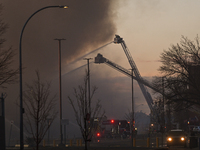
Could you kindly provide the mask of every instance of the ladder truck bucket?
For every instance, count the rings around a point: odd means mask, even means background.
[[[95,57],[95,62],[93,63],[100,63],[98,64],[103,63],[105,62],[105,57],[104,59],[103,55],[99,54]]]
[[[118,44],[122,42],[123,41],[123,37],[122,39],[119,35],[115,35],[114,42],[116,44]]]

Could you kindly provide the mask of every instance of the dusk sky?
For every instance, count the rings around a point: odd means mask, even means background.
[[[14,67],[18,67],[19,38],[23,25],[31,14],[43,7],[50,5],[68,5],[69,9],[65,9],[52,8],[44,10],[35,15],[26,26],[23,37],[22,47],[24,72],[23,73],[23,83],[30,83],[35,77],[35,70],[39,69],[41,78],[48,81],[52,81],[52,91],[58,94],[58,41],[53,40],[56,38],[65,38],[66,40],[62,42],[62,60],[63,108],[63,117],[73,119],[73,116],[69,115],[72,110],[67,98],[68,95],[72,95],[73,88],[81,84],[85,73],[86,66],[79,69],[77,68],[87,63],[82,59],[75,61],[80,57],[112,41],[117,33],[124,39],[142,77],[149,80],[154,76],[161,76],[157,70],[161,64],[159,61],[160,54],[167,49],[173,44],[179,43],[182,35],[192,40],[199,34],[200,20],[200,1],[196,0],[189,1],[187,0],[105,0],[87,0],[83,1],[79,0],[46,0],[35,2],[36,1],[19,0],[15,1],[11,0],[2,0],[1,2],[4,6],[1,17],[10,26],[5,35],[6,41],[4,48],[12,47],[17,53]],[[90,64],[91,70],[91,84],[98,87],[96,98],[100,99],[105,110],[108,118],[115,118],[124,119],[125,114],[131,109],[131,79],[128,77],[104,64]],[[121,45],[113,43],[87,56],[93,58],[99,53],[110,60],[122,66],[127,69],[131,68],[126,57]],[[13,111],[7,111],[9,121],[19,117],[19,108],[13,104],[18,100],[19,90],[19,84],[9,86],[5,91],[8,95],[6,99],[6,107],[11,107]],[[138,86],[137,82],[134,82],[135,111],[142,111],[148,114],[150,111],[144,98]],[[67,73],[75,69],[75,72]]]

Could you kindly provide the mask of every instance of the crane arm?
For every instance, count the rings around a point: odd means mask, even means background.
[[[98,54],[96,58],[95,56],[95,62],[93,63],[97,63],[101,64],[99,63],[104,63],[117,70],[121,72],[130,77],[132,77],[131,71],[130,71],[119,65],[111,61],[104,57],[103,56],[102,54]],[[141,79],[135,77],[134,75],[133,78],[133,79],[141,83],[142,84],[143,84],[148,87],[157,92],[163,94],[162,92],[153,86],[146,80],[142,78],[139,78]]]
[[[133,59],[126,45],[124,40],[119,35],[116,35],[115,39],[114,37],[114,43],[118,44],[120,43],[128,59],[130,65],[133,70],[134,74],[135,74],[136,78],[141,79],[142,79],[140,74],[134,61],[133,60]],[[143,94],[148,104],[151,104],[150,108],[151,107],[152,107],[153,100],[152,99],[152,98],[147,89],[144,85],[139,82],[138,83]]]
[[[151,96],[148,91],[145,87],[144,85],[145,85],[149,87],[159,93],[160,93],[166,97],[168,97],[162,92],[164,91],[160,91],[152,86],[150,86],[144,82],[139,82],[143,79],[142,78],[133,59],[127,46],[126,45],[124,40],[119,35],[115,35],[114,42],[114,43],[118,44],[122,44],[121,45],[126,55],[130,65],[134,72],[136,79],[137,77],[136,81],[137,80],[139,85],[146,100],[148,104],[152,104],[148,106],[150,106],[151,109],[152,107],[152,105],[153,101]],[[194,106],[190,108],[190,111],[196,112],[198,109],[197,110]]]
[[[94,63],[104,63],[117,70],[121,72],[130,77],[132,77],[132,73],[128,70],[113,62],[104,57],[102,56],[104,55],[98,54],[96,58],[95,56],[95,60]],[[143,85],[143,84],[152,89],[158,92],[159,92],[161,91],[157,91],[159,90],[155,88],[149,83],[145,80],[141,78],[138,78],[134,76],[133,75],[133,79],[137,81],[139,83]],[[152,106],[152,104],[148,101],[147,100],[148,105],[151,110],[153,109]],[[148,90],[146,94],[149,94],[150,97],[150,94],[148,92]]]
[[[130,51],[129,51],[127,46],[126,45],[124,39],[123,41],[123,37],[122,39],[119,35],[115,35],[117,36],[114,38],[114,43],[117,44],[121,43],[121,45],[128,59],[130,65],[133,70],[136,77],[140,78],[141,76],[133,59],[130,53]]]

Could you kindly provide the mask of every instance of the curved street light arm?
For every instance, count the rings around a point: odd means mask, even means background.
[[[23,100],[22,96],[23,98],[22,89],[22,55],[21,51],[22,51],[21,49],[23,33],[25,28],[27,24],[34,15],[43,10],[49,8],[68,8],[68,6],[64,5],[60,5],[62,6],[47,6],[40,9],[35,12],[28,18],[23,27],[21,32],[19,46],[19,65],[20,81],[20,150],[23,150],[24,149],[23,136],[23,115],[24,111],[23,106]]]

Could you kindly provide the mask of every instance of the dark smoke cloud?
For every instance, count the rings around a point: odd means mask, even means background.
[[[18,54],[19,41],[20,33],[25,22],[32,13],[41,8],[50,5],[68,4],[69,8],[65,10],[52,8],[41,11],[33,17],[27,25],[24,32],[22,45],[23,61],[22,59],[24,69],[23,72],[23,83],[30,83],[35,77],[35,70],[39,68],[41,79],[52,81],[52,93],[58,93],[59,86],[58,81],[58,41],[53,40],[56,38],[65,38],[66,40],[62,42],[62,66],[63,106],[63,117],[71,120],[75,122],[73,111],[67,99],[68,95],[73,95],[73,88],[83,83],[83,78],[85,74],[86,66],[80,69],[76,69],[86,63],[85,59],[78,62],[79,66],[68,64],[78,58],[112,41],[116,32],[116,28],[114,21],[116,18],[117,0],[49,0],[35,1],[19,0],[15,1],[11,0],[3,0],[4,9],[3,12],[3,19],[11,26],[6,34],[8,48],[11,44]],[[131,105],[131,85],[130,78],[126,77],[121,77],[121,73],[108,67],[103,65],[91,64],[91,84],[98,87],[96,98],[101,100],[104,109],[108,118],[124,119],[124,114],[127,113]],[[8,96],[6,99],[6,116],[8,120],[14,120],[16,125],[19,126],[19,108],[14,103],[19,100],[19,85],[15,84],[8,88],[7,92]],[[59,119],[57,118],[54,131],[58,134],[58,125]],[[17,54],[15,67],[18,67],[18,56]],[[75,70],[66,76],[65,73],[71,70]],[[107,53],[109,48],[105,47],[103,52]],[[118,61],[122,56],[116,56]],[[113,74],[119,77],[112,78]],[[136,94],[139,90],[139,88],[135,89]],[[140,99],[144,99],[142,95]],[[137,96],[139,101],[139,96]]]
[[[115,11],[116,1],[110,0],[102,0],[98,1],[88,0],[73,0],[69,1],[63,0],[59,0],[55,1],[51,0],[45,0],[38,2],[33,1],[17,0],[19,1],[3,0],[4,12],[3,16],[5,21],[9,23],[10,29],[7,34],[6,37],[10,44],[18,51],[19,39],[20,33],[25,22],[32,13],[41,8],[50,5],[60,5],[65,4],[69,6],[67,10],[55,8],[50,8],[42,11],[35,15],[29,22],[26,27],[24,32],[22,46],[23,62],[23,66],[26,67],[25,73],[28,73],[28,76],[32,74],[32,70],[33,71],[38,68],[43,72],[47,72],[52,73],[52,71],[57,71],[58,59],[58,41],[54,41],[55,38],[65,38],[66,40],[62,42],[62,64],[64,65],[77,58],[92,50],[101,46],[113,40],[113,38],[116,32],[116,28],[114,23],[115,15]],[[31,74],[29,70],[31,67]]]
[[[113,36],[116,32],[115,23],[114,25],[113,18],[112,5],[112,1],[105,1],[107,0],[99,1],[94,1],[92,0],[88,1],[84,1],[76,0],[74,1],[69,1],[69,11],[65,13],[67,13],[66,18],[65,17],[61,18],[66,21],[67,26],[64,27],[66,31],[67,39],[66,43],[68,45],[66,50],[64,54],[66,54],[66,57],[73,59],[75,57],[83,55],[85,51],[89,51],[96,47],[96,48],[107,42],[111,41],[113,38]]]
[[[36,11],[43,7],[53,5],[61,5],[65,4],[70,7],[67,9],[50,8],[37,13],[28,23],[24,31],[22,45],[22,61],[24,69],[23,72],[23,83],[30,83],[35,77],[35,71],[37,68],[40,72],[42,79],[57,81],[52,85],[56,90],[52,92],[58,93],[58,41],[53,40],[56,38],[65,38],[66,40],[62,42],[62,70],[66,69],[68,63],[95,49],[113,40],[113,38],[116,32],[116,27],[114,23],[115,15],[115,7],[118,3],[114,0],[101,0],[97,1],[91,0],[49,0],[35,1],[19,0],[15,1],[11,0],[4,0],[0,2],[4,5],[2,19],[9,25],[9,29],[5,35],[7,42],[4,48],[12,46],[16,53],[16,58],[14,66],[18,68],[18,63],[19,39],[22,28],[27,19]],[[14,103],[18,100],[19,90],[19,85],[15,85],[11,85],[6,91],[8,96],[6,106],[8,108],[6,114],[8,118],[18,118],[19,109]],[[73,88],[73,85],[68,85],[68,87]],[[83,64],[87,63],[83,60]],[[17,123],[18,119],[14,121]],[[16,110],[14,111],[8,111],[10,110]]]

